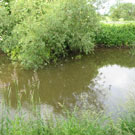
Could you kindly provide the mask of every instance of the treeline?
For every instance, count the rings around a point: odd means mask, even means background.
[[[120,4],[113,5],[110,10],[109,15],[109,16],[112,20],[117,21],[120,19],[122,19],[128,21],[133,21],[134,20],[135,22],[135,4],[131,3],[118,3]]]

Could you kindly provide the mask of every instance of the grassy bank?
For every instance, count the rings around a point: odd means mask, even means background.
[[[108,117],[105,117],[104,114],[100,113],[95,113],[94,111],[88,110],[83,110],[74,109],[76,110],[72,112],[66,111],[64,113],[64,117],[57,117],[53,118],[46,116],[45,115],[45,119],[41,117],[39,108],[38,107],[38,111],[34,112],[34,118],[29,116],[29,118],[26,113],[21,113],[21,111],[17,111],[15,114],[14,118],[11,119],[10,112],[10,111],[3,110],[3,114],[0,120],[0,134],[3,135],[134,135],[135,133],[135,116],[133,111],[130,115],[129,113],[124,117],[123,117],[117,121],[117,122]],[[32,111],[31,114],[33,114]]]
[[[134,135],[135,133],[135,108],[134,110],[135,101],[134,96],[130,99],[127,105],[128,107],[126,113],[121,115],[117,121],[108,116],[105,116],[104,112],[97,112],[91,109],[87,109],[85,102],[84,105],[83,109],[81,109],[76,106],[72,111],[69,111],[61,106],[63,109],[63,115],[56,115],[50,114],[46,115],[42,115],[40,106],[35,104],[36,100],[34,96],[34,91],[38,88],[39,82],[38,84],[38,80],[33,78],[33,81],[29,84],[30,88],[29,86],[30,91],[29,96],[31,107],[31,113],[25,112],[23,110],[22,104],[21,100],[22,94],[29,92],[24,90],[23,91],[18,89],[18,82],[16,79],[15,75],[13,76],[14,80],[14,84],[16,88],[17,108],[13,115],[10,109],[10,101],[5,101],[1,102],[0,107],[1,111],[0,112],[0,134],[3,135]],[[12,89],[9,85],[8,87],[3,85],[3,89],[2,87],[0,88],[5,91],[5,96],[11,97],[10,96]]]

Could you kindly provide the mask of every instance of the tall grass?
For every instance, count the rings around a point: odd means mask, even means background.
[[[132,97],[128,105],[128,110],[125,115],[121,115],[121,117],[119,120],[115,121],[111,118],[109,116],[105,116],[103,112],[98,113],[94,111],[89,109],[85,109],[81,110],[77,107],[74,108],[72,112],[67,110],[63,108],[63,114],[60,118],[60,116],[51,117],[47,116],[41,116],[41,108],[35,103],[34,90],[38,88],[39,82],[36,75],[35,76],[29,84],[32,88],[30,94],[29,92],[30,97],[30,101],[32,108],[31,114],[25,113],[23,111],[21,99],[21,91],[18,90],[18,82],[16,77],[14,75],[14,85],[16,85],[17,107],[14,117],[11,117],[10,102],[5,101],[1,102],[0,121],[0,134],[3,135],[134,135],[135,133],[135,108],[134,110],[135,101]],[[10,95],[12,89],[11,86],[7,86],[3,85],[4,87],[1,89],[5,90],[7,96],[11,96]]]

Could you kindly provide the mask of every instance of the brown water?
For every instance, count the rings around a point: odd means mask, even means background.
[[[100,49],[95,51],[95,54],[87,56],[83,56],[81,60],[69,59],[56,65],[51,65],[41,70],[37,71],[36,76],[40,82],[39,90],[35,90],[35,97],[40,97],[41,102],[40,104],[42,109],[51,112],[55,112],[60,113],[61,110],[58,104],[59,103],[63,104],[64,103],[67,108],[72,108],[76,105],[82,107],[82,103],[86,103],[85,107],[90,108],[88,107],[93,107],[98,110],[104,110],[107,112],[115,112],[118,106],[126,102],[130,92],[135,93],[135,88],[134,84],[135,80],[135,57],[129,55],[128,50],[124,49]],[[16,101],[17,103],[16,94],[16,90],[14,89],[13,82],[13,75],[15,72],[16,76],[14,78],[17,77],[19,82],[19,86],[18,89],[21,90],[28,87],[28,82],[32,77],[35,74],[34,71],[27,71],[17,67],[9,61],[7,57],[1,54],[0,57],[0,100],[5,99],[5,100],[10,99],[11,103],[11,107],[14,111],[16,108]],[[29,103],[30,95],[29,97],[30,92],[26,92],[26,94],[22,94],[22,98],[23,106],[25,110],[29,110]],[[2,88],[3,82],[7,86],[10,82],[12,88],[10,96],[6,96],[5,92]]]

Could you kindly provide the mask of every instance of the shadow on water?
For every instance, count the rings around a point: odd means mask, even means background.
[[[35,96],[40,97],[41,103],[42,108],[47,108],[49,111],[60,112],[60,108],[58,103],[65,104],[68,108],[72,108],[76,105],[82,107],[83,102],[87,103],[86,104],[85,108],[89,108],[93,107],[97,110],[104,110],[107,112],[114,112],[119,104],[125,102],[129,91],[131,86],[133,86],[135,78],[135,57],[129,55],[128,50],[124,49],[100,49],[95,51],[95,54],[87,56],[83,56],[81,60],[73,60],[69,59],[65,62],[59,63],[57,66],[51,65],[37,72],[37,75],[40,82],[40,88],[35,92]],[[34,73],[33,71],[26,71],[21,69],[17,67],[15,68],[6,57],[2,55],[0,58],[0,78],[1,82],[0,86],[4,81],[7,86],[10,82],[12,88],[10,97],[5,96],[4,92],[0,89],[0,99],[6,98],[10,98],[11,106],[14,110],[16,107],[16,91],[13,85],[13,73],[15,72],[18,79],[19,85],[19,90],[23,90],[23,89],[28,87],[28,82],[32,77]],[[26,92],[28,93],[22,95],[22,100],[24,104],[24,109],[29,109],[28,105],[29,96],[30,92]]]

